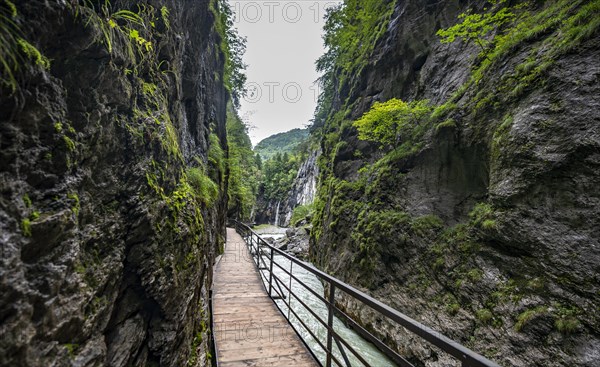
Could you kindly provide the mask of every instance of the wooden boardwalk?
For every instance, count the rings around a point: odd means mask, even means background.
[[[218,264],[214,274],[213,293],[214,333],[219,367],[289,367],[318,366],[312,356],[284,317],[267,294],[244,241],[234,229],[228,228],[225,251]]]

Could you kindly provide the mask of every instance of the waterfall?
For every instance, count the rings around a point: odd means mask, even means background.
[[[279,220],[279,213],[280,205],[280,201],[278,201],[276,209],[274,225],[277,226],[278,226]]]

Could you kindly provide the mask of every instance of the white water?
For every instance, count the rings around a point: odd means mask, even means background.
[[[362,338],[359,334],[348,328],[336,317],[334,321],[334,329],[367,361],[372,365],[380,367],[395,366],[392,362],[369,342]],[[295,294],[315,312],[322,320],[327,321],[328,311],[326,304],[292,278],[291,288]],[[302,319],[326,347],[326,328],[292,296],[292,308]],[[321,362],[325,364],[326,353],[290,311],[291,323],[299,332],[306,343]],[[324,289],[323,285],[316,276],[298,265],[291,267],[294,275],[318,294],[324,296]],[[276,239],[285,236],[286,228],[267,225],[262,225],[254,228],[255,232],[262,237],[271,237]],[[288,288],[290,288],[290,276],[274,264],[274,274],[281,279]],[[288,271],[290,270],[290,261],[280,255],[275,255],[275,262],[280,265]],[[349,351],[345,351],[353,367],[364,365]],[[277,303],[281,308],[286,317],[288,313],[287,305],[281,300],[276,300]],[[340,362],[345,363],[338,349],[334,342],[334,353]],[[281,287],[288,300],[288,292],[282,285]],[[268,284],[264,285],[268,290]],[[268,276],[266,270],[264,275]],[[335,361],[331,362],[336,366]]]
[[[280,201],[278,201],[276,209],[274,225],[277,226],[279,226],[279,213],[280,205]]]
[[[270,237],[274,239],[278,239],[284,237],[287,229],[286,227],[280,227],[273,225],[259,225],[261,226],[254,227],[253,230],[263,238]]]
[[[334,330],[368,362],[374,366],[383,367],[397,366],[373,345],[364,339],[357,333],[347,327],[336,317],[334,321]],[[274,272],[284,283],[287,287],[292,289],[294,293],[318,315],[322,320],[327,321],[328,311],[326,304],[287,274],[281,269],[274,265]],[[290,314],[289,318],[292,324],[299,332],[302,338],[320,361],[325,366],[326,354],[324,350],[288,309],[283,300],[276,300],[277,303],[285,315]],[[291,305],[292,310],[296,312],[313,333],[317,336],[323,345],[327,346],[327,332],[325,327],[301,304],[292,296]],[[324,295],[324,287],[316,276],[298,265],[292,267],[293,275],[320,295]],[[279,264],[289,272],[291,262],[281,255],[275,255],[275,263]],[[364,366],[361,362],[344,346],[346,354],[352,366]],[[345,365],[343,357],[334,342],[334,353],[340,362]],[[289,300],[288,290],[281,286],[287,300]],[[335,367],[335,361],[331,361]]]

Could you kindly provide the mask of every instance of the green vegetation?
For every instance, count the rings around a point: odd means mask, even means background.
[[[323,68],[324,66],[338,68],[344,73],[350,73],[365,66],[374,48],[376,42],[385,31],[396,1],[364,0],[347,0],[342,4],[328,9],[324,28],[325,34],[324,40],[328,50],[326,54],[322,56],[317,65]]]
[[[249,219],[251,214],[252,209],[255,204],[258,191],[260,176],[261,161],[259,156],[254,154],[248,132],[248,127],[238,116],[232,106],[228,106],[227,129],[229,152],[229,183],[228,187],[229,205],[229,216],[233,218],[245,219]]]
[[[198,307],[199,327],[199,331],[195,335],[192,341],[190,348],[190,356],[187,362],[187,366],[196,366],[198,362],[198,350],[202,343],[204,339],[204,335],[211,333],[206,321],[210,319],[209,315],[204,309],[202,303],[198,303]],[[209,351],[207,349],[206,354],[207,360],[210,360],[211,356]]]
[[[28,194],[27,193],[22,196],[23,203],[24,203],[26,208],[30,208],[32,206],[32,202]]]
[[[288,193],[291,189],[301,163],[306,159],[308,151],[304,150],[297,150],[290,154],[286,152],[282,154],[278,153],[271,159],[262,164],[262,178],[259,189],[266,201],[273,202],[285,199]]]
[[[369,111],[367,112],[358,120],[354,124],[359,133],[359,138],[363,140],[369,140],[377,142],[384,147],[391,147],[396,146],[411,138],[416,127],[425,123],[426,119],[430,116],[432,109],[429,105],[428,101],[416,101],[408,103],[394,98],[384,103],[375,102]]]
[[[76,146],[75,147],[75,142],[70,138],[68,136],[64,135],[63,138],[67,150],[71,152],[75,150]]]
[[[492,206],[487,203],[478,203],[469,214],[469,216],[474,225],[479,227],[485,230],[496,229],[496,216]]]
[[[448,293],[443,296],[443,301],[445,304],[445,308],[447,313],[453,316],[456,315],[461,308],[460,304],[457,299],[453,294],[449,293]]]
[[[571,334],[575,332],[579,328],[580,324],[579,320],[573,317],[567,317],[563,318],[558,318],[555,322],[555,326],[558,331],[564,334]]]
[[[547,313],[548,310],[546,306],[537,306],[539,307],[532,308],[525,311],[518,316],[517,321],[514,327],[516,331],[521,331],[524,327],[527,324],[537,317]]]
[[[78,193],[68,193],[67,196],[67,198],[73,201],[73,203],[71,209],[76,217],[77,217],[80,209],[80,203],[79,196],[76,194]]]
[[[581,324],[577,317],[578,311],[577,307],[565,307],[559,304],[555,304],[556,311],[555,314],[555,321],[554,325],[557,330],[561,333],[567,335],[574,333],[580,328]]]
[[[22,52],[26,55],[28,59],[34,62],[35,64],[47,69],[50,67],[50,61],[43,55],[41,53],[38,49],[27,41],[21,38],[17,40]]]
[[[358,216],[358,221],[352,233],[352,237],[358,247],[359,253],[359,265],[363,268],[369,270],[373,269],[379,259],[378,255],[381,251],[382,247],[388,243],[389,236],[393,236],[403,238],[402,231],[405,225],[409,224],[410,218],[407,213],[390,210],[377,211],[369,210],[363,205],[356,206],[357,202],[349,201],[339,206],[341,211],[356,210],[361,206],[363,207]]]
[[[436,139],[444,139],[452,133],[465,133],[473,141],[490,143],[489,161],[492,165],[501,158],[507,142],[524,138],[512,131],[513,121],[512,108],[523,100],[531,90],[546,88],[550,69],[566,54],[579,52],[585,41],[597,37],[600,29],[600,0],[510,2],[506,0],[496,0],[460,15],[456,25],[438,32],[442,44],[461,41],[473,43],[480,51],[472,60],[471,76],[446,100],[435,106],[425,100],[401,100],[393,97],[406,92],[399,86],[386,86],[380,94],[365,96],[365,87],[371,80],[361,71],[377,68],[381,53],[374,57],[372,47],[389,21],[389,8],[395,1],[362,2],[348,0],[328,12],[325,33],[326,53],[317,61],[317,68],[323,73],[320,81],[322,89],[311,133],[320,139],[323,151],[318,163],[321,175],[317,199],[313,205],[311,240],[316,256],[312,259],[326,269],[330,258],[347,258],[358,271],[351,274],[364,288],[378,286],[372,274],[395,270],[404,265],[403,256],[410,257],[412,269],[401,276],[410,292],[437,292],[435,301],[450,314],[470,310],[480,326],[499,327],[506,321],[506,303],[513,309],[529,295],[547,293],[551,278],[534,268],[526,276],[514,275],[492,279],[485,261],[492,261],[485,255],[490,247],[510,246],[500,234],[512,217],[505,215],[505,203],[481,198],[462,222],[449,228],[433,211],[419,218],[407,213],[407,196],[397,192],[411,185],[403,185],[415,163],[437,148]],[[540,306],[526,310],[515,318],[515,329],[522,330],[531,322],[553,320],[555,329],[564,334],[578,332],[584,321],[574,312],[548,306]],[[467,291],[479,286],[486,300],[475,308],[469,307],[462,296]],[[549,100],[553,112],[564,108],[560,103]],[[549,119],[538,124],[551,130],[553,123]],[[357,134],[359,139],[373,143],[354,144]],[[381,99],[365,109],[372,98]],[[530,261],[524,255],[524,267]],[[359,117],[356,111],[366,111]]]
[[[67,350],[68,353],[70,357],[74,357],[76,352],[80,345],[72,343],[68,343],[63,345]]]
[[[307,205],[300,205],[295,208],[294,207],[290,221],[290,225],[296,227],[302,220],[311,218],[314,212],[314,206],[313,204],[309,204]]]
[[[26,218],[22,220],[21,224],[21,228],[22,232],[25,237],[31,237],[32,234],[31,229],[31,223],[29,218]]]
[[[437,33],[441,38],[442,43],[453,43],[457,37],[467,42],[474,41],[481,49],[483,55],[487,54],[491,46],[494,42],[495,36],[488,37],[489,34],[496,31],[503,26],[512,22],[517,18],[516,12],[528,5],[526,1],[512,7],[504,6],[508,0],[491,0],[488,2],[492,5],[491,9],[485,8],[486,13],[481,14],[470,11],[460,14],[458,18],[463,21],[447,29],[440,29]]]
[[[134,10],[126,9],[117,9],[108,1],[95,3],[90,0],[86,0],[79,2],[73,2],[69,4],[73,13],[77,18],[81,18],[85,27],[92,27],[100,31],[96,35],[95,42],[103,44],[112,55],[114,50],[124,51],[123,55],[133,67],[131,69],[137,77],[143,66],[156,66],[156,51],[154,46],[161,35],[157,28],[157,21],[164,20],[165,11],[161,12],[162,17],[158,18],[156,9],[151,5],[142,3],[138,4]],[[168,28],[163,22],[163,28]]]
[[[336,91],[347,83],[352,76],[360,74],[369,61],[376,43],[384,33],[388,26],[395,5],[397,0],[345,0],[342,4],[329,8],[326,15],[326,22],[324,28],[324,43],[327,49],[326,53],[317,60],[317,70],[323,74],[320,79],[321,91],[315,116],[313,129],[322,127],[332,111],[332,103]]]
[[[188,358],[187,366],[191,367],[196,365],[197,364],[198,356],[198,349],[202,342],[203,338],[203,332],[197,332],[195,336],[192,343],[191,348],[191,355],[189,359]]]
[[[50,60],[46,57],[32,44],[24,38],[23,30],[21,28],[22,20],[20,17],[17,6],[11,0],[0,0],[0,87],[6,87],[13,93],[17,90],[19,82],[18,80],[20,72],[31,66],[37,66],[47,70],[50,66]]]
[[[486,8],[483,14],[465,13],[460,16],[462,22],[453,27],[438,32],[443,42],[452,42],[457,38],[472,39],[484,46],[483,58],[475,65],[470,80],[453,95],[451,100],[456,103],[472,86],[477,86],[479,93],[470,99],[469,105],[475,112],[485,107],[498,107],[504,103],[517,100],[532,86],[541,84],[557,58],[575,49],[584,41],[592,37],[600,28],[600,18],[594,15],[600,11],[600,0],[580,1],[559,0],[554,2],[547,2],[541,5],[531,1],[510,7],[505,0],[494,2],[492,8]],[[524,46],[528,48],[528,57],[511,71],[506,72],[499,85],[484,87],[491,80],[496,80],[490,73],[494,72],[493,67],[498,65],[510,55],[523,50]],[[493,37],[484,37],[489,33],[494,33]]]
[[[269,203],[273,205],[286,199],[293,185],[299,169],[308,157],[311,149],[316,149],[311,144],[315,143],[308,138],[308,129],[294,129],[287,132],[273,135],[260,142],[254,149],[256,161],[260,170],[258,183],[258,194],[265,203]],[[291,225],[298,225],[303,219],[312,217],[315,206],[311,204],[296,207],[292,213],[290,220]]]
[[[488,309],[484,308],[485,309],[481,309],[476,312],[476,316],[479,321],[484,324],[488,324],[492,321],[493,317],[493,316],[492,312]]]
[[[412,221],[411,225],[411,229],[418,235],[423,236],[427,235],[431,231],[439,230],[444,227],[444,223],[438,216],[430,214],[416,218]]]
[[[61,122],[56,122],[52,125],[54,126],[56,132],[58,133],[62,133],[63,131],[63,126]]]
[[[268,137],[259,142],[254,148],[254,152],[260,155],[261,159],[264,161],[274,158],[276,154],[292,153],[299,145],[306,142],[309,134],[308,129],[294,129],[283,133],[279,133]]]
[[[190,185],[194,191],[195,197],[197,197],[204,205],[209,206],[213,204],[217,199],[219,195],[219,186],[209,177],[205,173],[202,168],[194,167],[189,167],[186,171],[187,179]]]
[[[246,67],[242,60],[242,56],[245,51],[245,47],[246,39],[239,36],[236,29],[233,27],[234,23],[234,17],[227,0],[210,0],[210,7],[217,20],[216,23],[216,28],[221,37],[221,43],[220,47],[225,57],[224,84],[231,94],[234,107],[239,107],[239,100],[245,93],[245,88],[246,76],[243,72]]]

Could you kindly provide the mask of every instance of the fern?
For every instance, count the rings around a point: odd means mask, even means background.
[[[100,30],[101,38],[95,40],[96,42],[103,43],[106,47],[109,53],[113,53],[115,41],[120,40],[127,56],[131,63],[138,66],[148,59],[147,54],[153,51],[153,45],[151,40],[152,34],[150,30],[153,26],[153,22],[155,9],[151,5],[138,4],[138,12],[124,9],[113,11],[111,3],[107,0],[97,8],[90,0],[82,0],[82,4],[77,4],[74,9],[76,16],[80,14],[85,18],[85,27],[91,26]],[[137,67],[133,67],[133,71],[137,74]]]
[[[170,13],[167,7],[165,6],[164,5],[161,9],[161,14],[163,22],[165,25],[166,29],[170,29],[170,24],[169,17]]]
[[[18,89],[17,73],[20,67],[29,61],[33,61],[35,65],[41,66],[46,69],[50,67],[50,62],[35,46],[25,39],[16,21],[18,14],[18,10],[14,3],[8,0],[0,0],[0,84],[7,86],[13,93]]]

